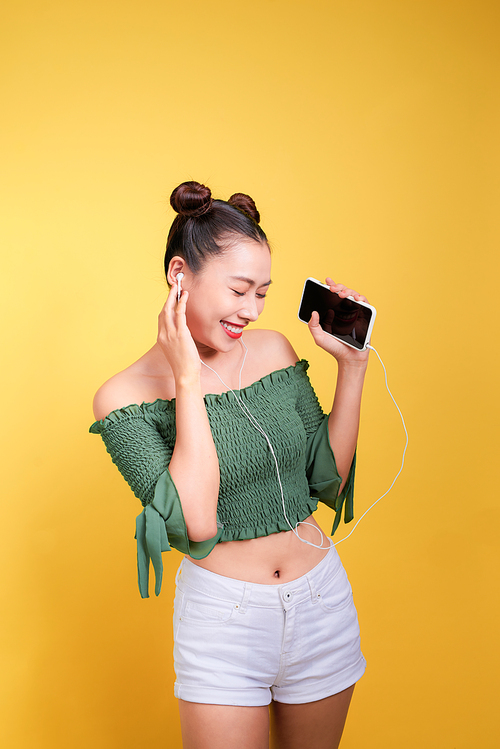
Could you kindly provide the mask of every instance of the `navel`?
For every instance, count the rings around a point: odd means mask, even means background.
[[[279,570],[277,570],[274,572],[274,576],[278,578],[280,577],[280,573]]]

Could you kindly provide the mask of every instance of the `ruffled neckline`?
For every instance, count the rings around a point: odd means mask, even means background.
[[[157,398],[155,401],[138,404],[131,404],[112,411],[103,419],[94,422],[88,430],[92,433],[97,434],[110,425],[124,418],[137,417],[143,417],[147,413],[175,409],[176,398],[168,399]],[[304,374],[309,366],[308,360],[302,359],[292,365],[269,373],[253,383],[240,390],[236,389],[232,392],[238,393],[244,400],[251,398],[265,390],[298,374]],[[219,394],[205,394],[204,399],[206,405],[212,406],[229,401],[232,394],[230,390]]]

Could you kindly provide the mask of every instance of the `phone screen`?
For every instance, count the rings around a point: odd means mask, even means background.
[[[299,311],[299,318],[306,323],[310,320],[312,312],[315,311],[319,313],[320,323],[324,331],[361,350],[365,347],[366,339],[372,316],[372,310],[368,307],[346,298],[341,298],[334,292],[308,279],[305,284],[303,295]]]

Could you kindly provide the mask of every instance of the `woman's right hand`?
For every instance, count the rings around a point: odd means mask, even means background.
[[[187,291],[183,290],[179,301],[177,303],[177,284],[173,283],[165,304],[158,317],[158,331],[157,342],[170,365],[176,382],[179,382],[181,378],[187,381],[199,382],[200,377],[201,363],[198,351],[186,322],[186,306],[189,295]]]
[[[177,284],[174,283],[158,319],[158,335],[157,342],[171,367],[175,383],[175,408],[176,430],[175,443],[168,469],[180,499],[189,539],[193,541],[203,541],[213,538],[217,532],[217,505],[219,489],[219,463],[201,390],[201,362],[197,348],[187,324],[186,316],[187,290],[183,291],[177,303]],[[201,486],[193,480],[193,467],[195,463],[204,479]]]

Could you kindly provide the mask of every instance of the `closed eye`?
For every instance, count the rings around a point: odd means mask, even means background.
[[[231,289],[231,291],[240,297],[244,296],[246,292],[240,292],[234,289]],[[266,298],[266,294],[261,294],[257,293],[256,296],[261,299],[265,299]]]

